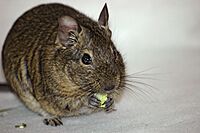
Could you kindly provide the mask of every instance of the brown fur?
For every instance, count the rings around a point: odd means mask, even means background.
[[[38,6],[26,12],[15,22],[8,35],[5,42],[2,53],[3,61],[3,67],[6,78],[8,82],[19,97],[29,109],[44,116],[70,116],[82,114],[86,114],[103,109],[99,108],[91,108],[88,104],[88,98],[91,94],[99,92],[105,92],[102,88],[110,84],[114,84],[116,86],[113,92],[107,94],[115,100],[115,94],[121,94],[125,80],[125,67],[121,55],[116,49],[111,39],[111,34],[108,26],[102,26],[97,22],[70,7],[60,4],[47,4]],[[77,42],[72,46],[64,45],[60,39],[59,41],[59,19],[64,16],[70,16],[77,22],[81,29],[81,32],[76,32]],[[85,65],[80,61],[83,53],[87,53],[91,55],[93,61],[92,65]]]

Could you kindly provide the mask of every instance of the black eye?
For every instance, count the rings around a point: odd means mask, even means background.
[[[82,60],[83,64],[88,65],[92,63],[92,59],[90,55],[86,53],[84,53],[81,60]]]

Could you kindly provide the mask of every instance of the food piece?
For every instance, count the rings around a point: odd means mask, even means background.
[[[25,128],[26,126],[26,124],[24,123],[19,124],[15,125],[15,128]]]
[[[105,108],[106,104],[105,106],[105,103],[107,99],[107,94],[97,93],[95,95],[98,100],[100,100],[100,106],[101,108]]]

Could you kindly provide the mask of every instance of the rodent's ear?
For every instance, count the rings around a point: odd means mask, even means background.
[[[64,16],[58,19],[59,28],[58,26],[58,31],[57,42],[59,41],[61,43],[66,45],[70,44],[72,45],[77,42],[77,36],[79,32],[80,34],[81,28],[82,27],[80,27],[75,19],[69,16]]]
[[[105,4],[99,16],[98,22],[101,26],[106,27],[108,26],[109,13],[108,12],[107,4],[105,2]]]
[[[107,32],[107,34],[110,38],[112,34],[112,33],[110,29],[109,28],[108,23],[109,15],[108,10],[106,2],[100,14],[98,21],[99,25],[104,28]]]

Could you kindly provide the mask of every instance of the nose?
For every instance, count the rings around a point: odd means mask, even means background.
[[[113,85],[109,85],[111,86],[105,86],[104,89],[106,91],[111,91],[116,87]]]

